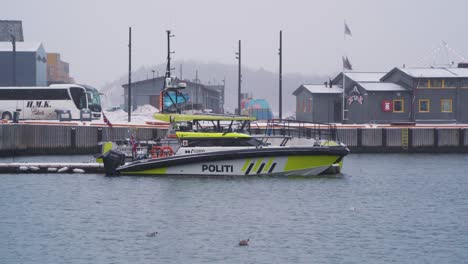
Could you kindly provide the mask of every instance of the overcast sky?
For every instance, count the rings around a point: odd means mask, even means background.
[[[306,74],[333,74],[341,70],[341,57],[345,52],[356,70],[367,71],[384,71],[396,66],[421,64],[442,41],[464,56],[468,56],[468,1],[396,0],[387,1],[371,0],[328,0],[324,1],[310,0],[265,1],[251,0],[170,0],[166,1],[144,0],[81,0],[77,1],[49,0],[1,0],[0,19],[22,20],[25,40],[43,42],[47,52],[60,52],[64,60],[70,63],[71,73],[77,81],[99,86],[126,73],[128,66],[128,26],[133,27],[133,68],[165,62],[166,46],[165,29],[171,29],[176,36],[172,42],[175,60],[193,60],[234,64],[238,40],[242,40],[242,62],[246,66],[274,71],[278,70],[278,47],[279,29],[283,30],[283,72],[294,72]],[[344,40],[344,19],[352,31],[352,39]]]

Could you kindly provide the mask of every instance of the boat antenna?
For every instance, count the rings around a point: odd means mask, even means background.
[[[162,89],[160,93],[160,112],[163,113],[165,112],[164,105],[164,97],[167,93],[166,90],[167,86],[167,82],[166,80],[171,78],[171,70],[173,70],[171,67],[171,54],[176,53],[172,51],[171,52],[170,43],[170,39],[176,35],[171,34],[171,30],[166,30],[167,36],[167,62],[165,76]]]

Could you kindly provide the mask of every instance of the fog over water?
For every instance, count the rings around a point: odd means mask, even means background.
[[[287,1],[247,0],[225,1],[208,0],[196,1],[152,1],[148,0],[134,1],[92,1],[17,0],[1,2],[0,19],[22,20],[26,41],[43,41],[47,51],[61,53],[64,60],[70,62],[71,74],[77,81],[97,86],[115,80],[127,71],[127,55],[128,27],[133,26],[134,68],[164,63],[166,53],[166,29],[172,29],[176,36],[173,40],[174,59],[237,64],[234,53],[237,49],[237,40],[242,39],[243,64],[254,69],[262,68],[275,72],[279,69],[277,55],[279,30],[283,30],[283,72],[288,73],[300,73],[308,75],[328,75],[337,73],[341,68],[341,56],[346,53],[357,70],[387,71],[396,66],[407,65],[418,65],[431,62],[428,55],[444,41],[463,56],[468,54],[468,36],[462,33],[468,24],[466,19],[467,1],[456,0],[446,1],[403,0],[389,1],[361,0],[343,1],[313,1],[301,0]],[[352,39],[343,41],[344,19],[352,30]],[[206,73],[205,80],[210,78]]]

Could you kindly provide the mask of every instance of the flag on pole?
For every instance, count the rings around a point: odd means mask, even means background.
[[[130,143],[132,147],[132,156],[134,156],[135,157],[137,153],[137,146],[135,138],[133,135],[133,133],[131,136]]]
[[[112,128],[112,124],[109,120],[105,115],[103,111],[102,113],[103,117],[103,121],[111,128]]]
[[[345,36],[348,35],[351,37],[352,37],[352,34],[350,29],[346,23],[345,21],[344,25],[345,29],[344,27],[344,34]]]
[[[349,60],[347,56],[346,57],[344,56],[342,57],[343,63],[343,68],[347,70],[352,70],[352,65]]]

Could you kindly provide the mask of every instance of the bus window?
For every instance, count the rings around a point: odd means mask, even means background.
[[[87,108],[86,97],[85,91],[83,88],[73,87],[69,89],[73,99],[73,101],[77,108],[81,110],[82,109]]]

